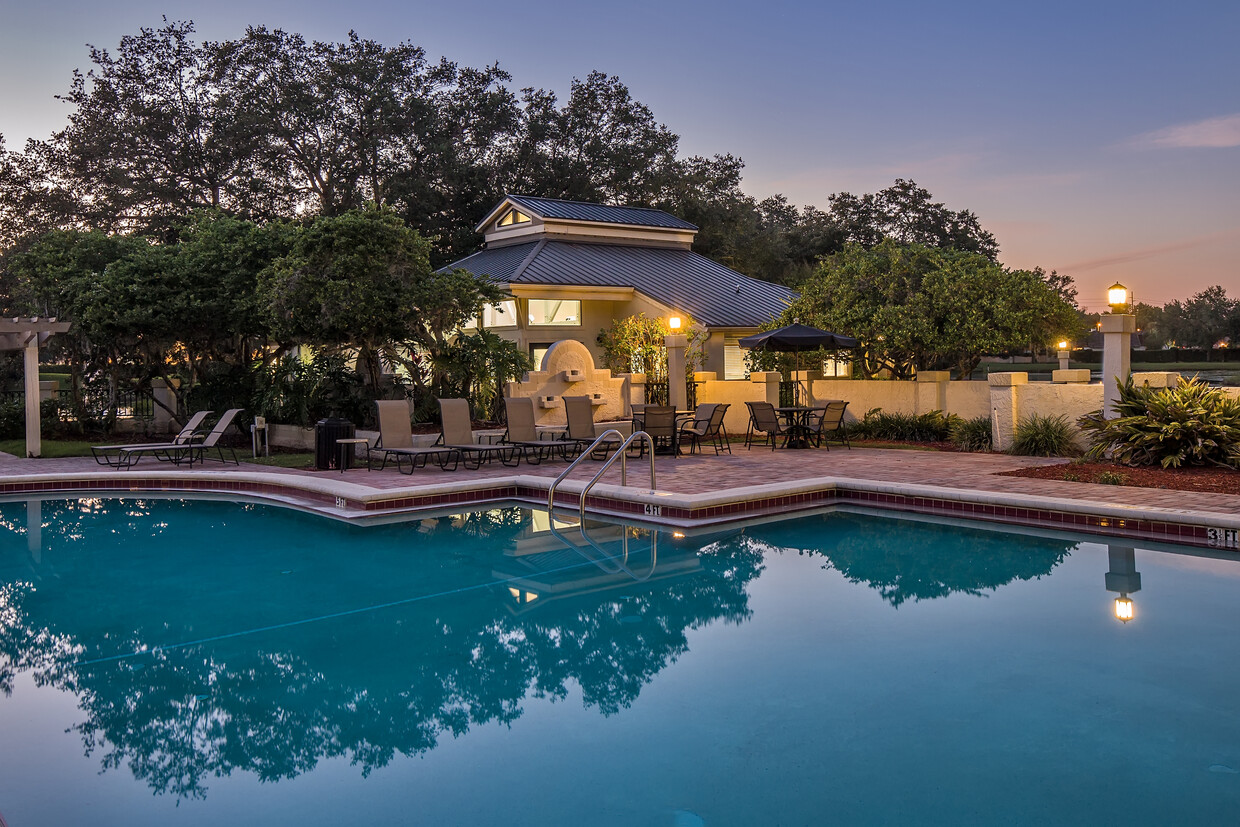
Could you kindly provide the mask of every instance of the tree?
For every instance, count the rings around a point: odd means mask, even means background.
[[[363,375],[374,390],[379,390],[381,357],[405,361],[416,381],[425,381],[419,359],[401,356],[396,347],[401,344],[426,351],[432,363],[441,358],[455,332],[487,302],[502,299],[492,282],[460,270],[443,273],[433,271],[429,262],[430,244],[416,231],[405,226],[391,210],[374,206],[318,218],[297,235],[290,253],[274,262],[260,278],[259,295],[276,339],[351,351],[357,354]]]
[[[906,244],[917,244],[978,253],[993,261],[997,260],[999,246],[993,235],[982,229],[975,214],[966,210],[950,211],[941,202],[933,202],[931,194],[910,180],[897,179],[892,186],[875,194],[869,194],[858,197],[846,192],[835,194],[829,197],[831,217],[841,227],[846,241],[868,247],[875,246],[887,238]]]
[[[903,244],[887,239],[869,250],[851,243],[842,252],[827,258],[804,286],[801,297],[786,310],[783,321],[811,324],[862,339],[862,345],[855,355],[862,374],[870,378],[886,370],[897,378],[910,378],[916,370],[953,368],[962,379],[970,374],[983,355],[1048,343],[1075,323],[1075,311],[1036,272],[1006,269],[975,253]]]
[[[1182,347],[1191,347],[1211,349],[1227,337],[1240,334],[1240,301],[1230,299],[1222,286],[1216,285],[1194,295],[1185,302],[1173,301],[1164,306],[1162,316],[1163,331],[1167,339]]]

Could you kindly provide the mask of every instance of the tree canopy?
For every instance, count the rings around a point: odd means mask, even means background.
[[[854,243],[824,260],[803,286],[801,296],[787,310],[783,321],[809,324],[859,338],[863,344],[856,354],[858,367],[867,378],[885,371],[898,378],[909,378],[918,370],[951,369],[966,378],[986,354],[1045,345],[1076,325],[1076,311],[1039,272],[1007,269],[978,253],[941,249],[887,239],[869,249]]]

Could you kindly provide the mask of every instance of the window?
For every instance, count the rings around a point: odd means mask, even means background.
[[[482,327],[487,328],[504,328],[517,326],[517,317],[516,302],[512,300],[505,300],[496,305],[484,305],[482,313]]]
[[[739,346],[739,338],[725,337],[724,342],[724,373],[723,378],[727,380],[746,379],[749,373],[745,360],[746,351]]]
[[[482,328],[509,328],[517,326],[517,315],[516,302],[512,300],[505,300],[496,305],[484,305],[481,314]],[[474,330],[479,328],[479,318],[475,316],[467,320],[461,327],[465,330]]]
[[[538,343],[530,345],[530,353],[534,371],[541,371],[543,359],[553,343]]]
[[[499,220],[497,226],[504,227],[522,223],[526,223],[530,221],[530,217],[516,209],[511,209]]]
[[[531,299],[528,302],[528,322],[530,326],[581,326],[581,302],[569,300]]]
[[[851,378],[851,364],[849,358],[828,358],[824,360],[822,367],[824,377]]]

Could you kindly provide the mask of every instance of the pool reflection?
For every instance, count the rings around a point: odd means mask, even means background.
[[[114,502],[111,507],[46,501],[39,554],[14,555],[24,521],[25,503],[2,506],[9,532],[0,553],[0,689],[11,692],[15,674],[31,670],[38,684],[74,692],[85,719],[76,727],[88,754],[99,754],[105,770],[124,766],[158,793],[203,798],[211,778],[246,769],[267,782],[297,776],[327,757],[345,756],[366,774],[397,756],[419,754],[482,723],[515,721],[526,697],[565,698],[577,686],[586,705],[608,716],[630,705],[652,678],[687,650],[687,630],[715,621],[742,622],[749,616],[746,586],[762,569],[760,552],[720,547],[701,553],[697,544],[664,545],[648,581],[607,574],[533,526],[528,510],[506,509],[365,529],[328,523],[275,509],[198,502],[191,516],[182,502]],[[511,589],[546,597],[536,605],[514,603]],[[619,554],[619,538],[603,530],[599,545]],[[640,551],[631,551],[631,565],[641,567]]]

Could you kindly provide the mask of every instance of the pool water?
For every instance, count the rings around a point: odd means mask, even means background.
[[[10,826],[78,824],[587,824],[696,825],[924,823],[1217,823],[1240,813],[1240,561],[851,513],[832,513],[690,538],[603,525],[590,528],[591,544],[572,526],[552,532],[545,514],[516,508],[383,525],[353,526],[274,507],[210,501],[103,499],[0,503],[0,813]],[[1132,622],[1117,622],[1113,608],[1122,588],[1136,606]]]

